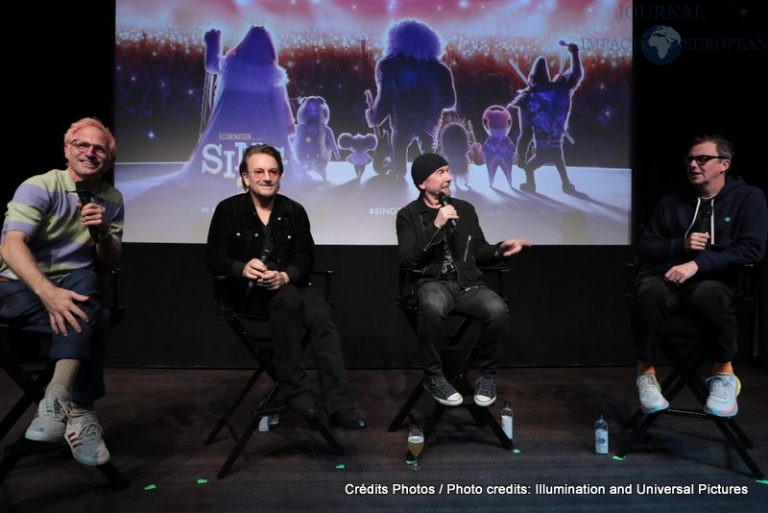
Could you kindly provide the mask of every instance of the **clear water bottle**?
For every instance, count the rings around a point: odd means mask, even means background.
[[[609,451],[609,425],[602,414],[599,419],[595,422],[594,428],[595,432],[595,453],[599,455],[607,455]]]
[[[512,441],[514,433],[513,422],[513,411],[509,403],[506,400],[501,410],[501,420],[502,428],[507,437]]]

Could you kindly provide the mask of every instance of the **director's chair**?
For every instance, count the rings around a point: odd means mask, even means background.
[[[39,402],[45,394],[45,388],[53,375],[55,361],[40,358],[42,348],[50,345],[51,334],[9,321],[0,324],[4,340],[0,340],[0,367],[20,389],[22,394],[15,404],[8,410],[0,423],[0,441],[4,438],[21,418],[30,406]],[[23,432],[15,442],[5,446],[3,458],[0,462],[0,482],[1,484],[23,457],[50,452],[68,447],[64,441],[60,444],[27,440]],[[109,274],[110,278],[105,284],[105,296],[111,299],[109,307],[113,328],[122,321],[126,309],[120,305],[118,276],[122,274],[122,269],[115,269]],[[128,487],[129,483],[110,461],[96,467],[108,480],[114,488],[122,489]]]
[[[205,445],[212,444],[222,430],[226,428],[235,444],[217,475],[220,480],[226,477],[257,428],[262,418],[280,414],[293,413],[287,406],[272,406],[272,401],[278,393],[279,384],[272,360],[272,349],[274,342],[269,330],[269,316],[240,313],[242,305],[232,304],[233,283],[231,279],[219,277],[214,280],[214,312],[232,329],[256,362],[256,366],[249,378],[236,395],[205,440]],[[258,401],[255,407],[250,413],[250,419],[241,433],[234,424],[232,419],[241,405],[264,373],[272,381],[266,393]],[[337,455],[344,455],[344,449],[318,415],[301,416],[312,430],[318,431]],[[330,295],[332,271],[312,271],[313,275],[322,277],[325,281],[324,292],[327,299]],[[301,344],[305,348],[309,341],[306,336]]]
[[[668,415],[698,420],[712,421],[722,433],[729,446],[733,448],[758,482],[765,482],[765,476],[747,450],[754,448],[754,444],[740,427],[734,417],[725,418],[708,414],[702,411],[709,394],[709,388],[699,374],[699,370],[709,359],[706,349],[701,341],[701,333],[697,325],[687,316],[677,313],[666,320],[663,326],[663,339],[660,347],[672,366],[672,371],[661,384],[662,394],[670,403],[686,386],[700,404],[700,408],[671,408],[646,415],[638,409],[628,423],[627,428],[631,430],[615,457],[622,458],[643,438],[647,431],[660,416]],[[747,340],[752,333],[754,304],[756,295],[753,265],[744,265],[736,273],[735,295],[740,339]],[[627,269],[633,278],[626,295],[630,303],[634,298],[634,279],[638,264],[634,262],[627,265]]]
[[[451,311],[450,317],[455,319],[457,325],[441,353],[444,373],[447,379],[464,398],[460,407],[465,409],[473,418],[477,426],[490,428],[504,449],[513,449],[513,443],[506,435],[489,408],[477,406],[473,401],[474,388],[467,380],[466,375],[479,351],[479,338],[465,343],[465,336],[475,320],[474,317]],[[388,426],[389,432],[395,432],[403,427],[403,422],[425,392],[421,378]],[[402,294],[397,300],[397,305],[404,314],[411,328],[416,332],[418,305],[415,296]],[[437,426],[448,407],[435,401],[435,406],[424,422],[423,431],[425,442]],[[510,269],[503,267],[485,267],[481,269],[485,274],[494,274],[497,293],[504,299],[503,278]],[[400,271],[400,281],[401,285],[421,274],[420,270],[403,267]]]

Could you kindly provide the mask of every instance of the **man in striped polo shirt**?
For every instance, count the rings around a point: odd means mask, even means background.
[[[55,442],[66,439],[76,460],[86,465],[102,465],[111,457],[102,439],[102,429],[94,412],[94,401],[104,395],[103,360],[105,341],[110,328],[110,312],[103,305],[103,293],[98,271],[115,266],[120,254],[124,212],[122,196],[115,188],[100,179],[113,164],[116,149],[115,140],[109,129],[96,119],[84,118],[72,124],[64,137],[64,153],[68,164],[66,170],[54,170],[29,178],[18,187],[7,209],[0,244],[0,321],[34,331],[53,333],[50,357],[56,361],[54,374],[38,407],[38,412],[25,433],[27,439],[45,442]]]

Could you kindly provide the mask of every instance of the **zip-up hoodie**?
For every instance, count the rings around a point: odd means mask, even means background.
[[[694,260],[699,268],[697,275],[724,273],[739,265],[759,262],[763,257],[768,237],[768,210],[764,193],[758,188],[747,185],[740,177],[727,177],[724,187],[711,201],[698,197],[694,188],[688,185],[662,199],[657,206],[640,239],[638,250],[643,270],[663,273],[673,266]],[[686,251],[683,244],[689,233],[695,231],[709,231],[710,243],[703,251]],[[708,225],[706,230],[696,225],[703,220]],[[703,209],[709,212],[711,207],[711,215],[699,215]]]

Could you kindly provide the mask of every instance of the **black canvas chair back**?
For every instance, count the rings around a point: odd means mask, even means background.
[[[31,406],[38,403],[44,395],[46,386],[52,377],[55,363],[47,359],[47,349],[50,345],[51,333],[23,325],[23,321],[10,320],[0,324],[0,367],[20,389],[21,395],[17,401],[4,415],[0,423],[0,441],[8,434]],[[26,440],[23,432],[15,442],[5,446],[3,458],[0,462],[0,483],[2,483],[19,461],[24,457],[66,448],[66,444],[62,445]],[[108,301],[113,328],[119,324],[125,315],[125,309],[119,301],[119,277],[123,272],[121,268],[105,274],[105,296]],[[96,467],[115,488],[126,488],[129,483],[111,462]]]
[[[663,337],[660,348],[672,367],[671,372],[661,383],[662,394],[674,407],[647,415],[638,409],[630,420],[627,426],[630,431],[623,445],[615,456],[623,458],[641,441],[648,430],[659,417],[669,415],[694,420],[704,420],[713,422],[724,436],[729,446],[733,448],[755,478],[764,481],[764,475],[749,453],[754,446],[751,440],[738,425],[735,417],[725,418],[707,414],[702,409],[706,402],[709,392],[708,388],[701,376],[703,366],[710,362],[699,328],[690,318],[678,313],[668,318],[663,326]],[[756,289],[755,270],[752,265],[746,265],[739,268],[736,277],[736,308],[739,325],[739,341],[752,341],[754,322],[754,308]],[[681,391],[687,388],[699,403],[699,407],[679,408],[673,401]],[[630,304],[634,297],[634,279],[638,267],[637,262],[627,264],[629,281],[626,296]]]
[[[513,445],[489,409],[477,406],[473,400],[474,389],[467,380],[466,374],[473,364],[479,348],[479,337],[469,338],[470,328],[475,321],[473,317],[453,311],[450,316],[455,323],[455,328],[441,353],[441,359],[445,376],[458,392],[464,396],[464,401],[460,407],[466,410],[472,417],[477,425],[490,427],[504,449],[511,449]],[[421,270],[407,268],[400,268],[400,286],[401,294],[397,299],[397,306],[404,314],[411,328],[416,332],[418,307],[417,300],[410,292],[410,284],[419,279]],[[404,422],[425,392],[422,378],[413,389],[406,400],[388,426],[390,432],[398,431],[404,426]],[[434,431],[448,407],[436,402],[431,414],[424,420],[423,429],[425,444],[430,434]],[[493,278],[492,285],[500,296],[504,299],[503,280],[504,274],[508,272],[508,267],[486,267],[481,269],[487,277]]]
[[[274,341],[269,330],[269,316],[265,314],[258,315],[242,313],[248,285],[242,280],[234,280],[227,278],[215,278],[214,283],[214,311],[233,331],[245,348],[254,358],[254,369],[250,376],[229,404],[226,410],[206,438],[205,445],[212,444],[224,428],[236,443],[216,476],[220,479],[226,477],[258,427],[262,417],[292,413],[286,406],[271,407],[270,404],[279,391],[279,383],[271,358]],[[257,401],[256,405],[250,412],[250,419],[242,431],[235,425],[233,419],[243,402],[263,375],[269,379],[269,389]],[[343,448],[318,415],[308,417],[302,416],[311,429],[318,431],[336,454],[343,455]],[[313,271],[312,276],[314,280],[323,281],[323,290],[328,301],[333,271]],[[303,344],[305,348],[309,340],[305,337]]]

